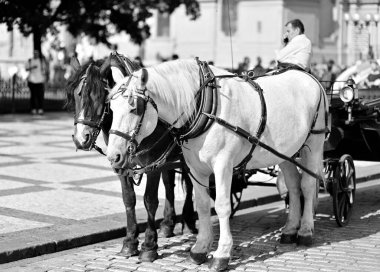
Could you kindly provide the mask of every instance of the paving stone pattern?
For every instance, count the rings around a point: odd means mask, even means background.
[[[43,116],[19,115],[0,115],[0,263],[4,262],[1,253],[13,251],[24,247],[39,245],[50,242],[55,244],[64,239],[68,240],[94,233],[101,233],[113,229],[123,229],[126,224],[124,206],[122,201],[120,181],[111,168],[107,159],[95,151],[76,151],[71,138],[73,131],[73,119],[70,113],[47,113]],[[145,188],[145,178],[141,186],[134,188],[138,197],[136,206],[138,222],[145,222],[147,216],[145,210],[142,198]],[[177,185],[176,190],[177,205],[181,204],[184,197],[182,189]],[[159,195],[160,199],[164,199],[164,186],[160,185]],[[162,216],[164,202],[160,200],[160,209],[157,214]],[[105,148],[104,142],[100,136],[98,142],[100,147]]]
[[[32,256],[73,247],[79,237],[94,234],[104,234],[102,240],[121,236],[106,236],[112,229],[122,229],[125,225],[124,209],[121,197],[119,180],[112,171],[106,158],[95,152],[75,152],[71,137],[73,126],[72,116],[65,113],[48,113],[41,117],[34,117],[27,115],[0,115],[0,256],[4,257],[24,248],[24,254],[39,247],[40,252]],[[286,220],[282,202],[241,211],[231,223],[235,242],[234,253],[230,268],[237,271],[339,271],[379,271],[380,251],[379,222],[380,208],[379,187],[375,181],[372,188],[359,192],[354,219],[347,228],[338,228],[332,217],[332,204],[328,197],[322,199],[321,212],[316,219],[316,244],[311,248],[299,248],[293,245],[289,246],[278,245],[279,230]],[[0,271],[182,271],[198,271],[207,270],[207,265],[196,266],[188,260],[188,252],[195,238],[187,236],[178,236],[168,239],[160,239],[159,259],[151,264],[139,263],[137,258],[126,259],[117,255],[121,245],[121,240],[82,249],[75,253],[68,252],[57,257],[45,254],[43,261],[26,260],[26,264],[11,263],[0,266]],[[243,191],[243,196],[253,204],[256,196],[277,196],[275,188],[259,187],[249,187]],[[367,175],[376,176],[379,172],[379,162],[355,162],[358,176],[365,180]],[[136,187],[137,199],[137,221],[143,223],[146,219],[146,213],[143,207],[142,197],[144,190],[144,181],[141,187]],[[176,185],[177,212],[184,192]],[[163,186],[160,185],[159,198],[163,199],[164,193]],[[163,201],[160,201],[160,209],[156,215],[161,216]],[[267,180],[269,177],[257,175],[259,180]],[[98,144],[104,148],[104,143],[99,139]],[[16,258],[31,257],[27,254]],[[85,238],[85,244],[91,243]],[[217,223],[214,230],[217,234]]]
[[[303,247],[294,245],[283,245],[279,244],[280,231],[286,219],[283,203],[279,202],[240,211],[231,222],[234,241],[233,255],[229,267],[230,271],[276,271],[280,272],[293,271],[379,271],[380,263],[380,195],[380,185],[379,180],[368,184],[361,184],[357,192],[356,204],[352,219],[349,225],[343,228],[338,227],[332,215],[332,205],[330,197],[321,198],[315,222],[315,238],[313,247]],[[46,258],[45,260],[35,260],[28,263],[0,266],[0,270],[5,272],[24,271],[47,271],[51,272],[72,271],[144,271],[148,272],[173,271],[208,271],[208,264],[196,265],[189,260],[189,251],[195,240],[195,236],[180,235],[170,238],[159,238],[159,259],[151,263],[140,263],[137,257],[127,258],[118,255],[121,244],[121,239],[105,244],[99,244],[70,252],[64,253],[57,257]],[[218,225],[215,221],[214,230],[218,234]],[[216,235],[215,241],[219,240]],[[215,249],[216,241],[213,247]]]

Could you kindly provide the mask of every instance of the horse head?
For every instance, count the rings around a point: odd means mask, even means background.
[[[147,70],[143,68],[139,71],[132,74],[132,76],[122,79],[113,89],[109,95],[110,106],[113,113],[113,120],[110,132],[109,143],[107,150],[107,156],[113,168],[117,169],[124,168],[129,168],[137,162],[134,159],[143,140],[157,130],[158,118],[157,106],[149,95],[147,90],[148,74]],[[112,70],[114,79],[120,76]],[[162,134],[162,131],[157,134]]]
[[[108,90],[115,85],[111,72],[113,70],[117,71],[124,76],[130,75],[133,71],[138,69],[138,66],[125,57],[113,51],[107,59],[88,63],[81,66],[76,58],[72,58],[71,65],[74,73],[69,82],[67,90],[67,100],[66,107],[74,111],[75,115],[75,126],[73,138],[75,144],[78,149],[90,150],[94,147],[96,139],[101,128],[106,134],[106,142],[107,140],[107,133],[110,127],[112,120],[112,115],[106,102],[106,98],[108,94]]]

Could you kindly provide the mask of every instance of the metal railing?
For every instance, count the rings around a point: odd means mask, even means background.
[[[16,113],[26,112],[30,111],[30,91],[28,87],[27,81],[22,79],[18,77],[12,77],[14,78],[3,80],[5,79],[0,79],[0,113]],[[45,86],[44,101],[44,109],[50,111],[62,111],[63,109],[64,102],[66,98],[65,88],[65,84],[55,84],[49,83]]]

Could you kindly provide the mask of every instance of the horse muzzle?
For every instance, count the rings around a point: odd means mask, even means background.
[[[85,129],[80,134],[76,127],[72,136],[73,141],[77,149],[86,150],[86,151],[91,150],[93,142],[93,132],[89,130]]]

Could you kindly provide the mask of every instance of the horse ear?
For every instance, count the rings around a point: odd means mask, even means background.
[[[100,68],[100,73],[101,77],[105,77],[106,76],[106,72],[107,70],[110,66],[110,55],[103,63]]]
[[[142,69],[141,82],[141,87],[145,87],[146,84],[148,80],[148,73],[146,69],[144,68]]]
[[[113,67],[111,67],[112,75],[114,82],[117,83],[121,81],[124,77],[123,73],[117,68]]]
[[[73,56],[70,61],[70,65],[73,69],[75,71],[79,70],[80,66],[79,60],[74,56]]]

